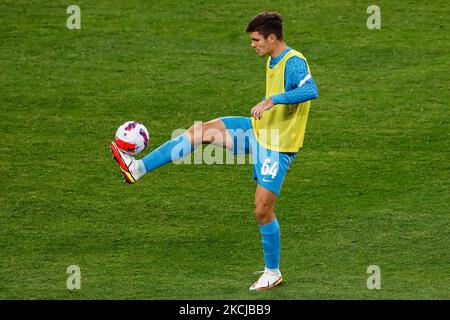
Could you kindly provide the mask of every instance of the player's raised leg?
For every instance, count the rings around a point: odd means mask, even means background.
[[[111,150],[114,158],[119,165],[126,182],[132,184],[146,174],[168,163],[181,159],[190,154],[198,147],[203,144],[213,144],[222,147],[230,147],[232,143],[232,139],[230,137],[222,120],[220,119],[215,119],[205,123],[199,122],[195,124],[184,133],[177,137],[168,141],[153,151],[142,159],[138,160],[121,151],[114,142],[111,145]]]
[[[188,138],[191,143],[195,148],[203,144],[212,144],[220,147],[224,147],[231,148],[232,144],[232,139],[228,132],[226,127],[224,123],[221,118],[216,118],[218,119],[211,120],[205,123],[201,122],[196,123],[192,126],[184,133]]]
[[[260,229],[262,240],[263,251],[265,260],[265,269],[257,282],[254,283],[250,288],[250,290],[265,290],[270,289],[282,282],[282,277],[279,269],[280,251],[280,228],[274,212],[275,204],[277,197],[274,193],[265,188],[260,185],[258,185],[255,195],[255,215],[260,225]]]

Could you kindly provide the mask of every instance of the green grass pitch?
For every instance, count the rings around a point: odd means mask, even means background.
[[[449,27],[450,6],[447,1],[376,1],[381,9],[381,30],[369,30],[366,25],[368,1],[173,1],[41,1],[5,0],[0,5],[0,299],[450,299],[449,102]],[[281,267],[285,283],[268,292],[252,292],[247,289],[258,277],[252,273],[264,267],[259,230],[253,211],[254,182],[250,165],[166,165],[133,185],[125,185],[116,165],[111,159],[108,147],[118,126],[127,120],[140,120],[150,129],[150,151],[170,138],[173,129],[189,127],[194,121],[204,121],[227,115],[247,115],[264,94],[264,60],[257,56],[244,29],[251,16],[268,9],[283,13],[286,44],[306,54],[319,90],[319,99],[312,103],[304,146],[288,174],[276,207],[282,235]],[[72,264],[81,267],[81,290],[66,289],[66,268]],[[81,30],[69,30],[66,26],[68,4],[77,4],[81,10]],[[381,289],[368,290],[367,283],[369,265],[381,267]]]

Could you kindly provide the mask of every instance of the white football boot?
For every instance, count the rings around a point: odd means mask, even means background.
[[[253,284],[249,289],[252,290],[267,290],[273,288],[282,282],[282,277],[280,272],[277,273],[267,270],[258,272],[256,273],[263,273],[260,277],[258,281]]]

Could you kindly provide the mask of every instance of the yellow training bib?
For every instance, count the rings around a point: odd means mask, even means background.
[[[270,109],[265,111],[260,121],[252,118],[252,124],[255,136],[257,140],[264,148],[279,152],[297,152],[303,143],[308,113],[310,106],[310,101],[297,104],[279,104],[275,105]],[[277,63],[273,69],[270,69],[270,56],[267,60],[266,71],[266,91],[265,95],[266,99],[274,95],[285,92],[284,85],[284,80],[286,61],[293,56],[297,56],[305,61],[309,73],[310,69],[304,56],[299,52],[292,49]]]

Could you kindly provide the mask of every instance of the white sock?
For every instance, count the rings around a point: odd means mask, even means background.
[[[145,166],[142,160],[135,160],[133,164],[133,168],[131,168],[136,179],[138,179],[142,177],[142,176],[146,174]]]
[[[275,275],[279,275],[281,274],[279,268],[275,269],[273,269],[265,268],[265,271],[270,272],[270,273]]]

